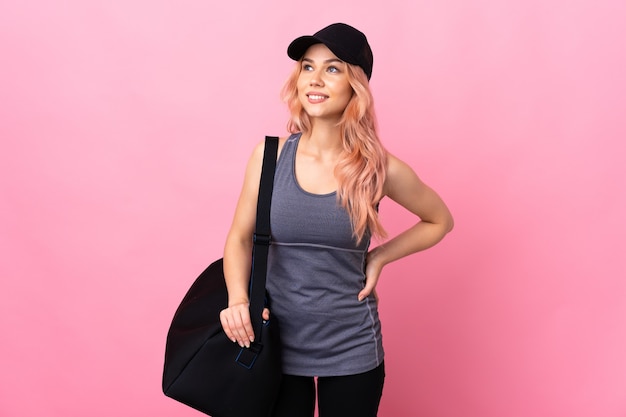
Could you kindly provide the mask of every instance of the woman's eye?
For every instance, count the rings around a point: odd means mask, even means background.
[[[329,68],[328,66],[328,71],[332,73],[336,73],[340,71],[339,70],[337,67],[331,66]]]
[[[304,71],[310,71],[312,70],[312,66],[307,64],[304,64],[302,68],[303,68]]]

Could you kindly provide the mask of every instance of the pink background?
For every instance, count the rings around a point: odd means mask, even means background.
[[[382,136],[388,149],[410,163],[447,201],[456,219],[456,229],[440,246],[388,266],[379,287],[387,360],[387,382],[379,416],[480,417],[626,417],[626,169],[626,98],[626,3],[622,0],[397,1],[289,2],[284,0],[236,2],[139,0],[51,1],[20,0],[0,3],[0,335],[0,416],[192,416],[200,414],[163,396],[160,387],[165,336],[174,310],[195,276],[213,259],[220,257],[248,156],[265,134],[285,134],[286,112],[277,94],[292,65],[285,52],[288,42],[336,20],[351,23],[367,33],[376,56],[372,80]],[[392,234],[411,223],[410,216],[386,202],[381,213]]]

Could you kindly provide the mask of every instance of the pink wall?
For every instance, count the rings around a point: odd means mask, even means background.
[[[212,260],[220,255],[249,152],[265,133],[284,134],[285,111],[277,95],[291,64],[284,51],[290,39],[337,20],[349,22],[368,33],[376,58],[372,80],[383,137],[389,149],[403,158],[447,200],[456,218],[456,229],[440,246],[387,267],[380,286],[388,375],[380,416],[479,417],[622,417],[626,415],[626,270],[623,251],[626,234],[625,110],[626,106],[626,5],[622,0],[540,1],[419,1],[373,2],[365,8],[362,1],[298,3],[283,0],[236,2],[133,0],[48,2],[27,0],[0,4],[0,213],[0,416],[191,416],[199,414],[161,395],[160,384],[165,334],[175,307],[195,276]],[[391,232],[405,228],[411,218],[387,203],[381,209]]]

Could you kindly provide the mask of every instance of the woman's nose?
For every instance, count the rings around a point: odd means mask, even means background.
[[[311,73],[311,78],[310,76],[309,84],[312,86],[319,86],[323,85],[323,81],[320,73],[316,71],[315,71]]]

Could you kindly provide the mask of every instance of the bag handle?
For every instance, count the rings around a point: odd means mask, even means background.
[[[266,293],[267,259],[271,242],[270,221],[270,211],[278,147],[278,137],[266,136],[264,153],[257,206],[257,212],[255,232],[253,238],[252,270],[250,280],[250,314],[255,336],[255,343],[261,343],[261,329],[263,325],[262,312],[266,303]]]

